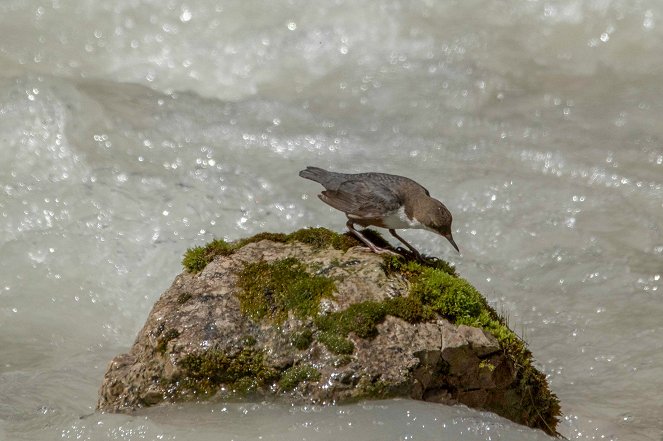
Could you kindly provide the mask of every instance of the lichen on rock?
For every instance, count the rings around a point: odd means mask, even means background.
[[[352,236],[337,234],[321,227],[288,233],[265,233],[230,243],[219,240],[187,250],[183,262],[185,269],[156,303],[129,354],[118,355],[110,364],[100,392],[98,408],[104,411],[126,411],[163,402],[240,397],[250,394],[280,397],[297,401],[325,403],[398,396],[450,404],[458,403],[495,412],[514,421],[554,434],[560,411],[558,400],[548,387],[545,376],[534,367],[532,357],[524,342],[512,332],[476,289],[458,275],[449,263],[437,259],[415,260],[413,255],[383,257],[366,251]],[[365,231],[378,246],[389,246],[376,232]]]

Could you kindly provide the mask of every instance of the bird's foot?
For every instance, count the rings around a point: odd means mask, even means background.
[[[401,247],[397,247],[396,250],[399,253],[397,254],[404,257],[408,260],[417,260],[423,262],[427,261],[427,257],[421,254],[415,249],[408,249]]]
[[[401,256],[402,254],[399,253],[388,249],[382,248],[375,246],[371,247],[367,247],[366,251],[370,251],[370,252],[378,254],[385,255]]]
[[[375,249],[377,250],[373,250],[375,253],[380,254],[384,254],[396,256],[401,256],[401,254],[391,250],[380,248]]]

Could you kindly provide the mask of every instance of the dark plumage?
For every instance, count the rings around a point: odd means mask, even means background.
[[[452,236],[451,229],[452,216],[448,209],[439,201],[431,197],[428,191],[421,185],[406,177],[381,173],[367,173],[349,174],[332,172],[316,167],[309,166],[304,170],[300,171],[299,176],[321,183],[325,189],[318,196],[325,203],[345,213],[348,218],[347,225],[350,231],[367,245],[373,252],[380,253],[388,251],[376,246],[354,228],[354,223],[365,227],[370,225],[389,229],[390,233],[409,248],[413,252],[419,256],[418,251],[396,233],[395,228],[411,228],[426,229],[446,237],[458,252],[459,250]]]

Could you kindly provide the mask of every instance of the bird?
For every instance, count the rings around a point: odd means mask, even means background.
[[[348,219],[346,225],[349,231],[376,253],[391,253],[391,251],[376,246],[354,227],[355,223],[363,227],[374,226],[388,229],[391,235],[402,243],[417,256],[422,257],[418,250],[397,234],[396,229],[424,229],[444,236],[460,254],[459,248],[453,238],[451,229],[452,215],[444,204],[431,196],[428,190],[413,180],[403,176],[374,172],[350,174],[328,171],[318,167],[310,166],[298,173],[300,177],[320,183],[326,189],[317,196],[325,203],[336,209],[345,213]]]

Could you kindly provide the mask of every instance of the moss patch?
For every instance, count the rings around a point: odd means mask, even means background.
[[[517,370],[518,394],[524,402],[517,408],[518,415],[512,415],[513,419],[531,427],[539,428],[552,435],[556,435],[556,427],[560,411],[559,400],[549,389],[544,375],[533,366],[533,358],[525,343],[513,332],[479,292],[467,281],[457,276],[453,267],[441,260],[409,261],[399,256],[385,256],[383,267],[387,273],[397,272],[405,276],[410,282],[411,286],[409,296],[405,298],[387,300],[387,313],[409,321],[428,320],[433,312],[439,314],[453,323],[482,328],[496,337],[504,353],[511,361]]]
[[[241,311],[255,320],[267,318],[277,323],[282,323],[288,316],[288,312],[292,311],[295,316],[299,318],[313,317],[317,314],[320,300],[325,297],[331,297],[335,286],[331,279],[321,276],[310,275],[306,270],[304,264],[294,258],[287,258],[269,263],[262,261],[247,264],[238,276],[238,285],[242,290],[238,295]]]
[[[430,307],[423,304],[420,300],[413,296],[407,297],[396,297],[385,300],[385,310],[386,314],[403,319],[404,320],[411,323],[415,323],[435,319],[435,315]]]
[[[311,344],[313,340],[313,334],[310,329],[306,329],[300,332],[293,333],[291,337],[291,342],[293,346],[299,350],[304,350],[308,348]]]
[[[315,318],[315,323],[319,330],[329,333],[339,335],[345,337],[352,331],[358,336],[364,338],[374,337],[377,333],[377,324],[383,321],[386,315],[386,310],[384,302],[379,302],[368,301],[350,305],[347,309],[329,314],[325,315],[321,315]]]
[[[460,321],[464,323],[478,317],[488,306],[485,300],[478,291],[463,279],[449,275],[445,272],[425,267],[415,279],[410,291],[410,296],[446,318],[453,322]]]
[[[384,399],[398,396],[400,388],[396,385],[390,384],[381,380],[375,380],[371,381],[367,377],[363,377],[360,381],[357,387],[360,392],[356,399]]]
[[[239,275],[240,301],[242,312],[255,320],[269,320],[280,324],[287,318],[289,312],[301,319],[312,318],[315,328],[307,333],[303,331],[292,335],[291,342],[297,348],[304,351],[315,339],[326,346],[330,352],[346,357],[354,352],[354,344],[348,338],[350,332],[361,338],[371,338],[377,334],[377,325],[390,315],[413,323],[435,319],[439,314],[454,323],[482,328],[496,337],[504,353],[515,365],[520,405],[514,405],[512,419],[554,434],[560,410],[558,399],[549,389],[544,375],[533,366],[532,355],[522,340],[514,333],[474,287],[456,274],[455,268],[442,260],[434,258],[415,259],[405,250],[402,256],[384,256],[383,269],[388,274],[399,274],[410,282],[410,291],[406,297],[397,297],[378,302],[370,301],[353,304],[345,310],[323,315],[318,313],[319,303],[322,298],[331,296],[335,286],[329,278],[308,274],[306,265],[293,257],[269,263],[261,262],[247,264]],[[198,272],[217,255],[232,253],[249,243],[267,239],[280,243],[301,242],[320,248],[329,247],[344,250],[362,243],[349,234],[338,234],[323,228],[311,228],[288,234],[263,233],[232,243],[214,241],[206,246],[189,249],[182,263],[191,272]],[[228,362],[222,357],[211,362],[203,360],[192,366],[188,378],[201,378],[211,384],[219,384],[219,375],[204,375],[199,373]],[[296,386],[299,378],[309,379],[303,372],[293,370],[280,386],[285,390]],[[262,382],[252,374],[223,380],[232,384],[243,382],[258,387]],[[366,390],[369,395],[382,396],[390,387],[373,381]],[[388,243],[372,230],[363,230],[364,234],[378,246],[390,248]],[[481,365],[485,369],[490,369],[490,365]]]
[[[279,379],[280,375],[276,370],[266,365],[262,352],[246,348],[235,354],[230,354],[216,350],[210,350],[200,353],[189,354],[183,357],[178,363],[183,372],[182,378],[178,382],[178,389],[182,392],[191,392],[196,395],[212,396],[223,384],[236,393],[240,393],[269,386]]]
[[[191,248],[187,250],[183,258],[182,264],[188,272],[195,273],[202,271],[209,262],[219,255],[229,255],[240,249],[247,244],[267,240],[280,243],[302,242],[317,248],[329,247],[345,251],[352,247],[364,245],[349,233],[342,234],[336,233],[324,227],[301,229],[289,234],[264,232],[235,242],[227,242],[217,239],[204,246]],[[367,229],[362,233],[377,245],[383,247],[390,247],[388,242],[377,232]]]
[[[479,364],[479,369],[486,369],[491,372],[493,372],[495,369],[495,365],[490,362],[491,361],[486,360],[482,360]]]
[[[398,273],[408,277],[419,275],[426,269],[438,270],[446,273],[452,276],[457,276],[454,266],[443,260],[433,257],[424,257],[423,259],[419,260],[402,256],[385,255],[383,261],[383,269],[387,274]]]
[[[318,381],[321,375],[319,371],[311,365],[305,364],[300,364],[302,365],[293,366],[286,370],[283,374],[279,382],[279,387],[284,391],[291,391],[303,381]]]
[[[522,339],[509,329],[505,322],[493,309],[486,305],[477,316],[460,318],[456,323],[482,328],[496,337],[504,353],[512,362],[516,370],[516,377],[518,394],[522,401],[517,414],[511,415],[513,419],[531,427],[539,428],[551,435],[559,435],[556,430],[558,418],[561,414],[559,400],[555,394],[549,389],[545,375],[533,365],[533,356]],[[513,413],[514,409],[505,409],[505,414]]]
[[[234,247],[230,244],[222,240],[217,239],[202,247],[189,248],[186,252],[183,259],[182,264],[189,272],[199,272],[203,270],[209,262],[211,262],[217,255],[228,255],[234,252]]]
[[[406,298],[399,297],[388,299],[382,302],[369,301],[353,304],[344,310],[324,315],[319,315],[313,319],[316,327],[321,331],[318,335],[318,341],[322,342],[333,354],[351,354],[354,350],[354,344],[346,338],[351,332],[362,338],[370,338],[377,335],[377,325],[383,322],[387,315],[398,317],[412,323],[433,319],[435,315],[430,307],[425,306],[415,297],[410,296]]]
[[[359,245],[359,242],[352,236],[345,234],[339,234],[325,228],[320,227],[314,228],[301,229],[290,234],[286,240],[288,242],[296,241],[311,245],[316,248],[321,248],[330,247],[341,250],[346,251],[351,247]]]
[[[254,346],[257,342],[258,341],[254,337],[250,335],[246,335],[242,340],[242,344],[247,347],[250,346]]]
[[[177,301],[179,304],[183,304],[187,302],[192,296],[192,294],[188,292],[184,292],[178,295]]]
[[[348,355],[354,353],[354,344],[348,339],[341,335],[328,332],[322,332],[317,336],[318,341],[327,347],[328,350],[334,354],[341,355]]]

